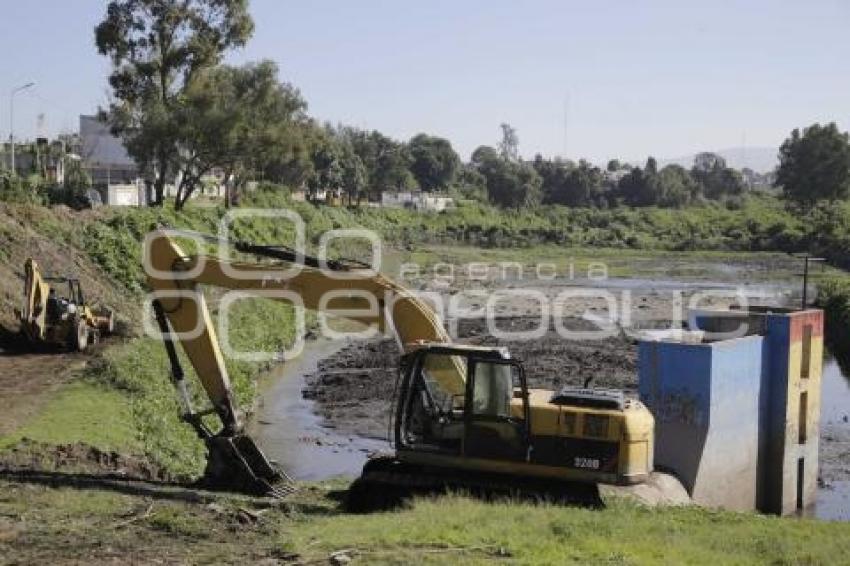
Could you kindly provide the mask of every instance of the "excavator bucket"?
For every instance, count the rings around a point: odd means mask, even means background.
[[[233,436],[213,436],[206,439],[208,453],[207,464],[203,483],[209,487],[222,489],[235,490],[255,495],[269,496],[281,498],[295,491],[295,484],[285,473],[276,469],[268,460],[252,439],[244,434]]]

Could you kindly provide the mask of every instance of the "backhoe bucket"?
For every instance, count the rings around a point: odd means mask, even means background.
[[[214,436],[207,439],[208,458],[205,472],[204,483],[214,488],[229,489],[256,495],[283,497],[295,491],[294,483],[286,474],[274,468],[250,437],[243,435],[233,436]]]

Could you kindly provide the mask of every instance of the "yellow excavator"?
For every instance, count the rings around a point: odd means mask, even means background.
[[[79,279],[75,277],[49,277],[42,274],[36,261],[28,257],[24,267],[24,298],[22,308],[17,312],[21,331],[32,344],[64,347],[76,351],[84,351],[91,345],[96,344],[102,335],[111,334],[114,330],[114,313],[108,309],[95,310],[87,304]],[[61,288],[63,294],[57,293]]]
[[[290,301],[294,293],[306,308],[335,313],[363,325],[374,325],[382,332],[394,333],[402,349],[394,415],[394,453],[369,460],[356,486],[360,491],[455,484],[465,487],[541,482],[630,484],[644,482],[653,469],[653,417],[644,405],[618,391],[569,387],[556,391],[529,388],[522,364],[504,348],[453,344],[433,309],[409,290],[351,260],[324,261],[302,256],[287,248],[232,241],[225,243],[238,252],[277,261],[270,263],[228,261],[212,256],[185,253],[173,238],[175,231],[157,230],[149,235],[146,250],[154,310],[172,366],[172,377],[182,400],[183,416],[206,442],[208,453],[207,480],[256,493],[284,494],[291,489],[243,430],[222,355],[201,287],[205,284]],[[174,342],[180,342],[213,406],[208,410],[194,411]],[[205,416],[216,414],[221,427],[212,431]],[[192,233],[192,237],[223,244],[215,237]]]

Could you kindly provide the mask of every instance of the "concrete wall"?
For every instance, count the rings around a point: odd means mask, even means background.
[[[704,332],[708,341],[698,344],[675,341],[641,341],[639,348],[639,388],[641,398],[656,417],[655,464],[676,474],[697,503],[734,509],[755,509],[785,515],[814,504],[817,488],[820,399],[823,346],[823,311],[773,311],[755,308],[748,311],[714,314],[704,311],[689,317],[691,325]],[[717,333],[733,331],[740,322],[746,322],[748,337],[716,340]]]
[[[780,316],[767,316],[767,338],[770,355],[766,360],[767,379],[765,383],[768,400],[765,404],[764,424],[765,438],[760,509],[779,514],[788,514],[810,506],[815,502],[817,487],[822,364],[823,354],[823,311],[803,311]]]
[[[140,188],[133,184],[109,185],[106,189],[106,204],[114,206],[139,206],[144,203],[141,194],[143,192]]]
[[[639,348],[640,396],[654,414],[656,421],[655,463],[657,468],[673,471],[697,503],[739,510],[752,510],[757,504],[760,371],[763,339],[757,335],[723,342],[693,344],[642,341]]]

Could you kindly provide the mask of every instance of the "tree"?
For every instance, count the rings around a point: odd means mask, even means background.
[[[319,190],[325,190],[329,189],[334,190],[338,189],[342,186],[344,173],[342,149],[333,139],[329,139],[324,143],[319,145],[315,148],[312,156],[313,168],[314,173],[308,183],[313,193]]]
[[[480,201],[487,201],[486,177],[473,165],[463,165],[458,173],[456,183],[456,189],[462,198],[470,199]]]
[[[502,123],[500,126],[502,133],[502,138],[498,145],[499,153],[502,158],[507,161],[518,161],[519,159],[518,149],[519,141],[515,128],[506,123]]]
[[[622,168],[620,161],[617,159],[612,159],[608,161],[606,169],[609,172],[615,172]]]
[[[708,151],[695,155],[694,164],[691,170],[691,174],[694,180],[701,185],[703,195],[710,199],[718,199],[726,195],[736,195],[742,193],[744,189],[743,179],[738,171],[727,167],[726,162],[721,156]]]
[[[472,152],[470,161],[472,165],[479,169],[485,164],[499,159],[499,155],[495,149],[489,146],[480,146]]]
[[[486,168],[483,173],[486,179],[487,192],[490,200],[496,204],[504,207],[517,208],[538,205],[541,199],[541,187],[542,181],[539,176],[530,165],[500,160],[491,166]]]
[[[530,164],[505,160],[490,148],[483,146],[474,151],[473,160],[478,171],[485,179],[488,197],[491,202],[504,207],[518,208],[524,206],[534,206],[540,203],[542,194],[541,190],[542,180],[535,170]]]
[[[349,198],[349,205],[356,201],[359,206],[361,197],[365,193],[368,188],[368,173],[365,166],[360,158],[349,145],[344,145],[341,159],[342,173],[342,185]]]
[[[701,152],[694,156],[693,170],[705,173],[708,173],[716,169],[722,169],[726,168],[726,160],[721,156],[711,152]]]
[[[601,170],[588,162],[582,159],[577,166],[570,162],[550,161],[535,162],[535,168],[543,180],[543,188],[544,202],[576,207],[592,206],[599,203],[604,190],[604,178]]]
[[[182,164],[178,123],[185,91],[199,72],[218,64],[227,49],[244,45],[253,32],[253,23],[247,9],[247,0],[113,0],[108,4],[105,17],[95,29],[95,43],[100,54],[110,57],[113,67],[109,80],[114,99],[107,111],[102,113],[114,133],[122,138],[129,154],[134,158],[143,173],[153,179],[154,195],[153,204],[162,205],[165,183],[175,177]]]
[[[664,207],[681,207],[686,205],[697,197],[700,189],[699,184],[695,181],[687,170],[679,165],[671,164],[661,169],[650,183],[654,193],[655,204]]]
[[[417,182],[410,170],[412,159],[410,152],[407,146],[376,131],[369,132],[351,127],[341,127],[334,131],[333,135],[343,142],[350,145],[353,151],[360,159],[366,171],[368,182],[368,189],[372,194],[373,198],[380,198],[380,194],[385,190],[409,190],[417,187]]]
[[[448,140],[423,134],[418,134],[410,140],[408,146],[412,161],[410,169],[422,189],[426,191],[432,191],[447,188],[453,181],[460,165],[460,159]]]
[[[277,152],[271,155],[260,164],[259,171],[263,178],[274,183],[295,187],[304,187],[312,177],[314,173],[312,158],[315,147],[324,141],[324,132],[311,119],[306,118],[303,124],[292,130],[292,135],[288,140],[288,145],[285,151]]]
[[[634,166],[627,174],[620,178],[617,188],[617,194],[626,205],[635,207],[650,206],[655,204],[655,194],[651,182],[644,170],[638,166]]]
[[[846,199],[850,193],[850,145],[847,132],[840,132],[834,122],[823,126],[816,123],[804,129],[801,135],[799,128],[792,131],[790,137],[785,140],[779,150],[780,163],[774,185],[782,188],[786,197],[809,207],[820,200],[835,200]]]
[[[417,188],[417,182],[410,170],[410,165],[412,161],[410,154],[406,146],[377,132],[373,132],[372,136],[376,149],[376,155],[374,165],[370,175],[370,183],[373,191],[380,193],[386,190],[409,190]]]
[[[181,160],[175,207],[180,210],[201,183],[201,179],[215,168],[222,169],[227,189],[227,205],[233,200],[251,172],[263,169],[267,163],[278,162],[282,157],[301,151],[301,132],[307,123],[305,112],[306,105],[299,92],[290,85],[279,82],[277,65],[269,60],[258,63],[235,67],[222,65],[200,71],[186,88],[176,122],[177,139]]]

